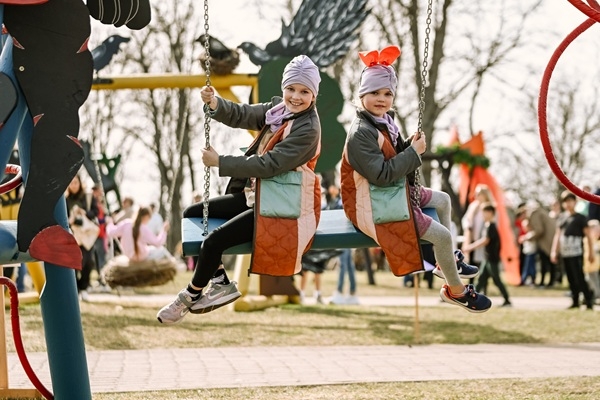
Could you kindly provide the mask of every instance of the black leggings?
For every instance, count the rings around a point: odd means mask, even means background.
[[[549,286],[553,286],[555,282],[556,276],[556,264],[552,263],[550,259],[549,255],[542,250],[538,250],[538,254],[540,259],[541,270],[541,274],[540,280],[538,285],[543,287],[546,274],[549,273],[549,279],[547,285]]]
[[[485,288],[487,295],[487,287],[488,279],[491,277],[494,283],[500,291],[505,301],[508,302],[509,300],[509,295],[505,286],[502,281],[500,277],[500,270],[498,261],[494,261],[484,260],[481,267],[481,272],[478,279],[476,286],[476,291],[478,292]]]
[[[82,291],[87,289],[90,284],[90,277],[91,273],[95,268],[95,260],[93,248],[90,250],[86,250],[84,247],[80,246],[81,251],[82,255],[82,269],[76,273],[76,280],[78,291]]]
[[[577,256],[575,257],[563,257],[564,267],[567,277],[572,297],[573,303],[575,306],[579,305],[579,293],[583,293],[586,303],[589,304],[593,301],[593,294],[589,287],[587,282],[586,282],[583,270],[583,256]]]
[[[191,282],[195,287],[204,288],[222,263],[221,259],[224,251],[230,247],[253,241],[254,223],[254,208],[246,206],[246,195],[242,192],[217,197],[209,200],[209,217],[214,218],[221,218],[229,220],[211,232],[205,239],[199,251],[198,259]],[[201,219],[203,215],[204,202],[190,205],[183,213],[184,218],[196,217]]]

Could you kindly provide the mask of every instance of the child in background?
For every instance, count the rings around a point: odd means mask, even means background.
[[[519,236],[518,241],[521,245],[521,251],[523,255],[523,264],[521,280],[520,284],[521,286],[525,285],[528,277],[531,278],[530,284],[533,286],[535,284],[536,268],[537,245],[535,241],[528,237],[527,233],[530,232],[529,224],[529,220],[526,218],[521,221],[521,227],[524,235]]]
[[[120,246],[124,255],[134,262],[139,262],[147,260],[156,260],[172,256],[164,246],[170,226],[168,221],[164,222],[157,236],[148,225],[152,215],[151,209],[147,207],[140,207],[134,217],[134,219],[126,218],[115,225],[111,222],[108,223],[106,230],[108,237],[113,238],[115,237],[120,238]]]
[[[487,282],[490,276],[500,291],[504,299],[503,307],[509,307],[512,305],[510,301],[508,292],[500,276],[500,251],[501,245],[500,238],[495,221],[495,215],[496,209],[491,203],[482,204],[484,224],[483,236],[479,239],[466,246],[465,251],[471,251],[477,248],[484,247],[484,256],[481,271],[476,286],[476,290],[480,290],[481,287],[487,287]]]

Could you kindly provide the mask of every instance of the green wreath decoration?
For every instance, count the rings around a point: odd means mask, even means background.
[[[471,168],[478,166],[482,167],[486,170],[490,164],[490,160],[484,155],[472,155],[470,151],[466,149],[461,149],[459,143],[451,146],[437,146],[434,152],[437,155],[444,157],[451,157],[453,162],[460,164],[465,164]]]

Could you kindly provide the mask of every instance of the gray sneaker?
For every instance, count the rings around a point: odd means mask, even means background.
[[[210,285],[205,288],[202,295],[198,301],[190,307],[190,312],[194,314],[201,314],[209,312],[228,304],[238,299],[241,295],[234,281],[230,282],[228,285],[215,283],[214,281],[211,281]]]
[[[186,289],[182,289],[179,293],[176,299],[171,303],[163,307],[157,314],[158,321],[167,325],[175,324],[181,322],[185,315],[190,311],[190,307],[199,302],[200,298],[193,300],[191,294]]]

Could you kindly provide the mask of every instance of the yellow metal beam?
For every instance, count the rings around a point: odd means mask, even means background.
[[[136,75],[118,76],[99,78],[94,79],[92,90],[144,89],[169,88],[186,88],[203,87],[206,82],[206,76],[202,74],[194,75],[170,74],[140,74]],[[229,89],[232,86],[251,86],[256,89],[258,78],[256,74],[232,74],[228,75],[212,75],[211,80],[212,86],[218,90],[225,88]]]

